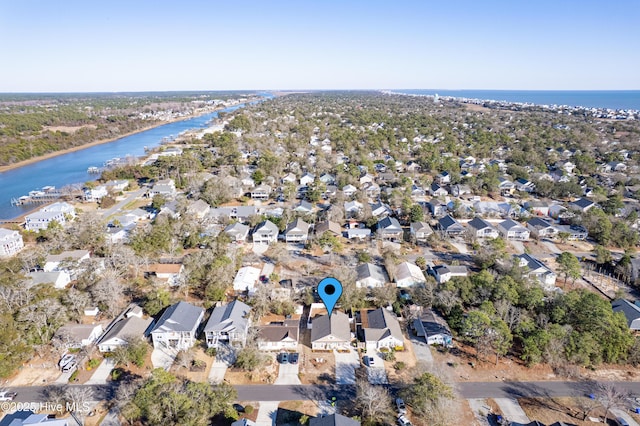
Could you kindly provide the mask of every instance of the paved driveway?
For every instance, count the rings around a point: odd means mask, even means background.
[[[429,346],[423,339],[419,337],[414,335],[410,330],[409,333],[410,341],[413,347],[413,351],[416,358],[418,362],[422,362],[431,365],[433,362],[433,357]]]
[[[617,417],[618,417],[622,418],[627,421],[627,423],[631,426],[640,426],[632,417],[627,411],[622,409],[616,408],[609,410]]]
[[[151,355],[151,360],[154,368],[162,368],[168,371],[171,366],[172,366],[177,355],[177,352],[169,350],[158,348],[154,348]]]
[[[561,250],[551,241],[547,240],[543,240],[542,242],[547,248],[551,253],[556,254],[560,254],[561,252]]]
[[[270,401],[268,402],[264,401],[260,401],[259,404],[258,414],[256,420],[256,426],[274,426],[276,419],[278,406],[280,402],[278,401]]]
[[[516,399],[512,398],[494,398],[494,400],[501,410],[503,414],[503,417],[512,422],[516,422],[524,424],[528,424],[530,421]]]
[[[488,415],[492,410],[487,404],[487,401],[484,399],[468,399],[469,406],[474,414],[477,422],[482,426],[489,426]]]
[[[85,384],[106,384],[111,372],[115,366],[114,360],[110,358],[105,358],[102,362],[97,368],[91,377]]]
[[[360,363],[357,352],[351,349],[348,353],[340,353],[334,350],[335,360],[335,366],[336,384],[355,384],[355,369],[359,367]]]
[[[523,242],[520,241],[508,240],[515,249],[517,253],[517,254],[521,254],[525,253],[525,248]]]
[[[281,385],[302,384],[298,376],[299,368],[299,364],[281,363],[279,365],[279,369],[278,378],[273,382],[277,385]]]
[[[386,372],[384,366],[384,361],[377,350],[373,347],[368,347],[366,356],[373,358],[373,363],[372,361],[371,366],[367,366],[367,371],[368,379],[371,384],[387,384],[388,380]]]
[[[467,246],[465,243],[453,241],[450,240],[449,242],[457,249],[459,253],[463,254],[467,254],[468,253]]]

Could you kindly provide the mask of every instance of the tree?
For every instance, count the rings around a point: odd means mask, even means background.
[[[138,336],[124,336],[124,344],[117,347],[112,353],[112,357],[116,363],[127,367],[132,363],[139,367],[144,366],[145,358],[150,348],[148,343]]]
[[[401,394],[406,402],[416,414],[424,418],[434,419],[437,413],[444,400],[453,400],[454,396],[453,389],[434,374],[426,372],[414,378],[413,383],[406,388]]]
[[[572,283],[581,276],[581,267],[580,262],[576,256],[569,252],[562,252],[557,258],[556,260],[559,266],[559,270],[565,275],[565,285],[568,277],[572,277]]]
[[[612,261],[612,257],[611,252],[601,245],[596,245],[593,250],[594,253],[596,257],[596,264],[601,265],[609,263]]]
[[[254,348],[246,347],[238,352],[236,360],[234,366],[238,368],[246,371],[250,371],[255,369],[264,362],[264,357]]]
[[[596,400],[600,402],[605,411],[604,424],[608,424],[608,420],[609,410],[616,408],[620,408],[625,406],[629,397],[629,393],[617,388],[613,383],[598,383],[594,392]]]
[[[410,207],[409,214],[409,218],[411,222],[418,222],[424,220],[424,213],[422,207],[418,204],[414,204]]]
[[[391,399],[388,390],[381,386],[370,384],[367,379],[359,379],[356,383],[356,393],[355,404],[361,411],[363,419],[377,422],[389,418],[392,411],[391,404]]]

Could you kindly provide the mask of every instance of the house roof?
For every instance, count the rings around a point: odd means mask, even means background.
[[[65,260],[78,260],[85,256],[89,255],[89,251],[85,250],[74,250],[72,251],[65,251],[57,255],[49,255],[45,258],[47,262],[61,262]]]
[[[366,342],[371,342],[379,341],[390,336],[400,341],[403,341],[403,335],[398,321],[394,314],[383,308],[377,308],[379,309],[365,311],[363,316],[366,315],[367,319],[367,327],[363,327]]]
[[[238,235],[244,235],[248,234],[249,228],[249,226],[237,222],[227,226],[224,230],[225,233],[235,236]]]
[[[176,263],[178,264],[151,264],[147,269],[148,272],[164,274],[179,274],[183,268],[182,264]]]
[[[248,317],[251,309],[249,306],[238,300],[234,300],[233,302],[223,305],[215,307],[204,329],[205,332],[212,331],[218,331],[229,332],[237,329],[246,330],[248,323]]]
[[[463,265],[439,265],[432,267],[433,271],[439,275],[443,275],[447,273],[458,274],[467,274],[468,272],[467,267]]]
[[[339,339],[339,340],[347,342],[351,340],[351,335],[348,316],[344,313],[334,310],[331,316],[327,315],[323,315],[315,318],[312,321],[311,341],[313,342],[324,338],[331,335]]]
[[[369,263],[365,263],[358,266],[356,271],[358,280],[362,280],[368,278],[372,278],[380,282],[384,283],[388,281],[388,276],[383,266],[376,265]]]
[[[311,418],[309,421],[309,426],[359,426],[362,424],[360,422],[338,414],[334,414],[328,416]]]
[[[617,299],[612,302],[612,309],[614,313],[619,312],[623,312],[627,320],[627,323],[630,328],[634,320],[640,319],[640,308],[634,304],[624,299]]]
[[[458,222],[450,215],[446,215],[438,220],[439,226],[440,224],[441,229],[446,230],[453,226],[463,226]]]
[[[396,218],[388,217],[388,216],[378,221],[377,228],[389,231],[402,231],[402,226],[401,228],[400,224]]]
[[[339,223],[334,222],[326,220],[315,225],[315,230],[316,234],[320,235],[327,231],[331,232],[337,235],[342,235],[342,229]]]
[[[468,222],[468,226],[476,230],[481,230],[486,228],[495,229],[493,225],[481,218],[477,216],[472,219],[472,220]]]
[[[257,338],[260,340],[270,342],[281,342],[287,340],[293,340],[297,342],[299,339],[299,324],[291,324],[286,322],[279,324],[273,324],[257,327],[258,334]]]
[[[186,302],[180,301],[166,309],[154,327],[152,332],[169,332],[174,331],[183,332],[192,331],[198,324],[204,312],[203,308],[197,307]]]
[[[255,233],[259,233],[270,232],[275,235],[277,235],[279,231],[278,227],[272,222],[270,220],[266,220],[256,225],[256,226],[253,232]]]
[[[430,226],[427,222],[412,222],[410,226],[410,229],[414,232],[419,232],[432,233],[433,231]]]
[[[416,281],[426,281],[424,274],[420,268],[416,265],[412,263],[408,262],[403,262],[398,265],[396,269],[395,278],[396,282],[401,280],[408,279],[413,279]]]
[[[450,330],[446,322],[440,317],[435,314],[432,309],[424,310],[420,318],[414,320],[420,322],[427,336],[430,336],[440,334],[452,335]]]
[[[297,218],[296,220],[288,224],[286,230],[285,229],[285,234],[287,234],[291,232],[301,232],[306,234],[309,232],[310,224],[306,223],[303,219]]]
[[[56,335],[59,336],[66,334],[71,337],[75,339],[80,340],[88,339],[98,326],[102,330],[102,326],[99,324],[68,324],[61,327],[57,330]]]
[[[550,272],[552,272],[546,265],[536,258],[528,253],[517,255],[515,257],[519,258],[521,267],[525,266],[532,272],[540,270],[544,270]]]
[[[550,222],[543,218],[535,217],[533,217],[526,223],[530,226],[537,229],[542,229],[554,226],[550,223]]]
[[[114,338],[118,338],[123,339],[129,336],[143,337],[146,331],[149,327],[152,321],[152,318],[145,319],[134,316],[129,317],[121,320],[111,327],[106,334],[102,336],[98,343],[106,342]]]
[[[581,198],[579,199],[571,202],[570,205],[578,207],[581,209],[585,209],[594,205],[595,203],[592,201],[586,198]]]
[[[511,219],[506,219],[498,224],[499,227],[506,231],[508,231],[516,227],[525,228],[517,222]]]

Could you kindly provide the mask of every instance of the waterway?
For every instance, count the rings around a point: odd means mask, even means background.
[[[97,175],[87,173],[87,169],[91,166],[101,167],[105,161],[115,158],[123,158],[130,155],[137,157],[145,154],[145,147],[151,148],[159,146],[164,138],[169,138],[187,130],[206,128],[210,121],[218,117],[218,111],[193,118],[166,124],[107,143],[94,146],[41,161],[15,169],[0,173],[0,219],[10,219],[21,215],[37,207],[37,205],[17,206],[11,206],[11,199],[20,197],[45,186],[54,186],[58,188],[73,184],[77,184],[96,179]],[[221,110],[226,113],[244,107],[244,103]]]

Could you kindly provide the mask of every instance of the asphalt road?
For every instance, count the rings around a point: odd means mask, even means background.
[[[595,388],[594,382],[583,381],[579,382],[551,381],[543,382],[460,382],[455,385],[462,398],[510,398],[533,397],[555,397],[564,396],[569,397],[586,396],[594,392]],[[342,400],[353,400],[355,393],[355,386],[351,385],[237,385],[238,401],[274,401],[305,400],[320,401],[329,399],[334,396]],[[44,391],[46,387],[40,386],[16,387],[6,389],[17,392],[16,402],[47,402]],[[93,392],[91,400],[108,400],[113,398],[116,385],[111,383],[106,385],[69,385],[73,386],[83,386],[91,388]],[[640,395],[640,382],[610,382],[620,389],[626,390],[636,396]],[[388,386],[393,395],[399,390],[395,386]]]

